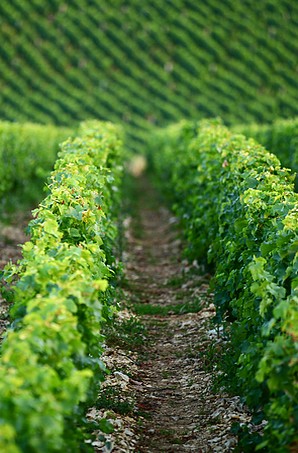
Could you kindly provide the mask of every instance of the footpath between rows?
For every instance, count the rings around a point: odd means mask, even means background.
[[[132,451],[145,453],[166,452],[226,452],[233,451],[237,444],[237,437],[230,431],[233,423],[249,423],[250,415],[237,396],[230,396],[219,389],[213,390],[214,376],[218,374],[216,361],[224,342],[221,332],[213,325],[212,321],[215,311],[209,286],[210,277],[198,263],[189,264],[183,257],[183,245],[179,236],[177,221],[161,203],[158,194],[147,180],[143,178],[137,180],[134,192],[134,203],[131,217],[125,220],[126,236],[124,257],[125,281],[123,292],[124,305],[129,306],[136,313],[137,319],[144,327],[145,335],[141,349],[138,348],[136,358],[132,340],[131,351],[132,363],[131,370],[126,368],[124,375],[130,376],[125,389],[134,401],[130,430],[132,442],[121,439],[113,443],[114,452]]]

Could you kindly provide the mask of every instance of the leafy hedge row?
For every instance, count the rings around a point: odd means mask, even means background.
[[[257,440],[258,448],[273,452],[285,452],[291,444],[298,441],[298,390],[297,386],[298,354],[298,196],[293,190],[293,177],[288,170],[282,168],[278,159],[253,140],[234,134],[215,120],[196,123],[183,122],[158,133],[155,138],[151,158],[162,182],[174,199],[174,208],[182,223],[189,245],[189,253],[195,258],[208,256],[208,261],[215,266],[214,286],[217,311],[217,321],[224,324],[229,340],[229,346],[222,364],[224,375],[252,408],[256,416],[255,421],[267,420],[264,437]]]
[[[20,124],[1,121],[0,124],[0,199],[14,192],[25,192],[28,196],[32,196],[33,189],[37,184],[38,188],[43,183],[46,176],[48,176],[53,167],[57,155],[59,142],[60,143],[74,133],[70,129],[60,128],[50,125],[45,126],[37,124],[29,123]]]
[[[256,124],[240,125],[233,128],[234,131],[253,138],[264,146],[278,157],[284,166],[292,169],[293,171],[298,172],[298,118],[292,118],[290,119],[280,119],[271,124],[266,124],[262,125]]]
[[[115,213],[118,204],[121,175],[121,142],[117,127],[108,123],[93,122],[83,123],[78,138],[65,141],[51,177],[50,193],[34,212],[35,219],[29,225],[32,237],[23,247],[23,258],[18,268],[12,266],[6,270],[5,278],[9,282],[18,275],[19,279],[14,289],[13,323],[3,343],[0,370],[0,450],[7,453],[32,452],[84,451],[84,444],[80,445],[79,431],[75,425],[78,417],[82,417],[81,404],[91,395],[95,387],[95,375],[102,376],[103,365],[99,357],[102,349],[103,339],[99,333],[100,325],[109,315],[113,309],[110,305],[112,287],[108,282],[114,276],[115,262],[112,253],[112,246],[116,236]]]

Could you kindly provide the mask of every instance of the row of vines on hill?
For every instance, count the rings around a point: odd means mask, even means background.
[[[112,315],[113,282],[117,268],[113,250],[117,235],[117,223],[122,165],[120,132],[117,127],[109,123],[90,121],[81,125],[77,138],[69,139],[63,143],[49,183],[49,193],[33,213],[34,218],[29,225],[31,240],[23,245],[23,258],[17,266],[9,265],[3,273],[14,302],[11,312],[12,324],[2,344],[0,367],[0,450],[7,453],[27,452],[82,451],[84,440],[79,428],[84,418],[84,404],[92,397],[104,373],[104,366],[100,359],[104,340],[99,331],[100,325]]]
[[[69,129],[56,127],[51,125],[46,126],[32,123],[13,123],[5,121],[0,121],[0,198],[3,205],[11,204],[12,194],[15,198],[15,202],[19,197],[31,203],[35,202],[40,195],[45,179],[52,169],[58,153],[60,143],[67,137],[73,135],[73,131]]]
[[[248,137],[251,137],[263,145],[277,156],[281,162],[285,167],[290,168],[295,172],[298,173],[298,118],[284,119],[278,119],[272,124],[266,124],[260,125],[255,123],[251,124],[238,125],[233,128],[234,131],[242,133]],[[296,188],[298,187],[297,176],[296,177]]]
[[[218,121],[184,122],[159,132],[152,141],[151,159],[162,184],[172,199],[175,213],[179,216],[188,244],[189,257],[203,259],[207,256],[209,264],[215,268],[214,285],[217,323],[223,324],[229,343],[221,364],[225,383],[234,391],[243,396],[246,402],[253,410],[255,423],[266,422],[263,438],[248,436],[243,442],[256,442],[259,449],[264,448],[271,452],[284,452],[289,445],[297,442],[297,421],[298,401],[297,382],[298,362],[297,358],[298,334],[298,194],[294,192],[293,175],[281,166],[279,160],[256,142],[241,135],[233,134]]]
[[[297,50],[296,3],[289,0],[278,1],[270,0],[257,4],[252,0],[244,2],[209,0],[203,3],[186,0],[176,0],[164,4],[157,0],[140,6],[139,0],[130,0],[127,4],[96,1],[76,0],[66,5],[56,0],[42,6],[38,0],[13,0],[0,2],[2,44],[1,49],[0,79],[2,87],[0,95],[1,104],[6,106],[0,116],[10,120],[48,122],[67,125],[90,116],[125,123],[133,146],[137,148],[152,125],[182,118],[210,117],[219,114],[228,122],[261,120],[268,121],[277,116],[290,116],[298,113],[295,104],[297,85],[296,69],[294,63]]]

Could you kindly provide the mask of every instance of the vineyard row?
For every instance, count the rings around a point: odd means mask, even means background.
[[[103,343],[98,327],[111,315],[110,307],[113,291],[113,281],[117,266],[111,250],[117,235],[116,223],[117,207],[122,170],[121,161],[121,144],[118,128],[112,124],[93,121],[81,124],[77,139],[69,139],[63,143],[49,185],[49,194],[33,213],[34,218],[29,225],[31,240],[23,245],[23,258],[18,266],[11,265],[4,271],[4,278],[13,294],[12,325],[3,341],[0,371],[0,403],[1,409],[0,432],[0,450],[7,453],[29,452],[80,451],[80,432],[76,425],[84,419],[84,404],[93,395],[99,380],[103,377],[104,366],[100,359]],[[17,283],[10,288],[17,275]]]
[[[254,413],[256,423],[266,420],[264,436],[258,440],[258,448],[267,447],[271,451],[282,453],[297,437],[297,373],[298,369],[297,352],[298,326],[298,194],[294,192],[293,177],[289,170],[281,167],[279,160],[254,140],[231,132],[218,121],[203,121],[198,123],[185,121],[158,132],[151,142],[152,149],[151,156],[162,190],[171,197],[175,213],[179,217],[188,245],[188,254],[192,259],[203,260],[207,258],[215,273],[213,283],[217,313],[216,321],[223,326],[228,343],[221,362],[223,380],[228,387],[243,397]]]

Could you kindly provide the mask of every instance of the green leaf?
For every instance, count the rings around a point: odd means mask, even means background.
[[[81,237],[81,232],[76,228],[69,228],[69,230],[68,230],[71,237],[75,239],[77,239]]]
[[[102,432],[106,434],[110,434],[114,432],[114,428],[112,424],[109,420],[105,419],[101,419],[98,423],[98,427]]]
[[[43,228],[45,232],[57,238],[59,238],[61,234],[60,235],[59,230],[57,222],[55,219],[47,218],[44,222],[43,224]]]

